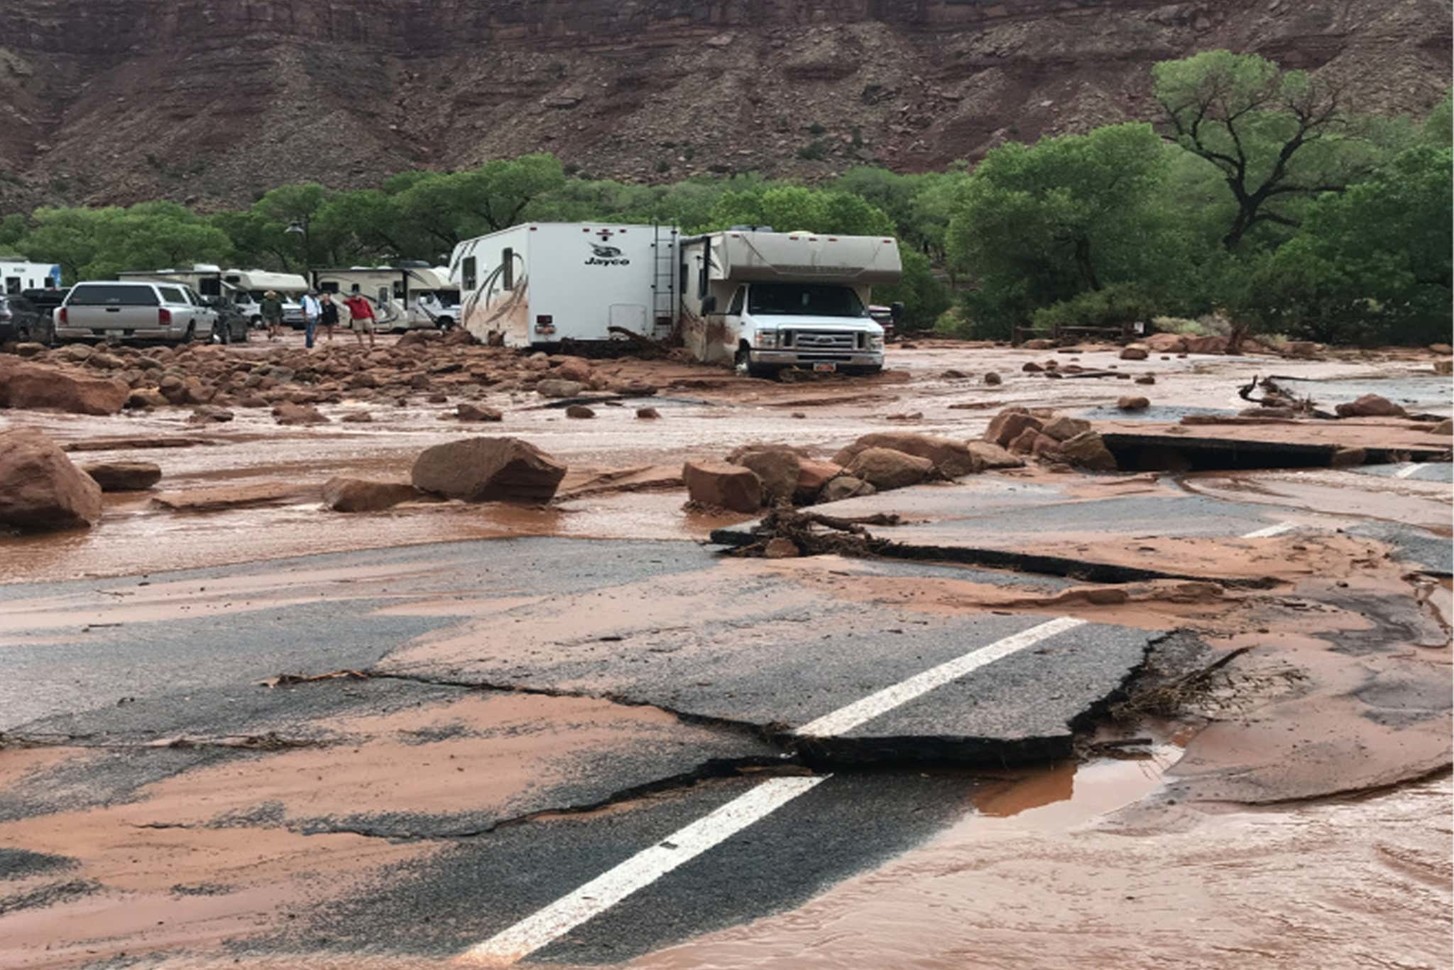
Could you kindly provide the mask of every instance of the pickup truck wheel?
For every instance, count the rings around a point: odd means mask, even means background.
[[[182,339],[182,343],[191,343],[195,338],[195,322],[189,323]]]

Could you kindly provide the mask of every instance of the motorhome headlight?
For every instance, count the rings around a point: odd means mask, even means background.
[[[758,348],[776,348],[780,346],[780,332],[775,330],[769,331],[757,331],[754,336],[754,346]]]
[[[875,351],[883,351],[885,344],[884,336],[881,334],[868,334],[866,345],[868,350]]]

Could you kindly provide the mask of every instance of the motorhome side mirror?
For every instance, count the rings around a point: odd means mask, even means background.
[[[715,295],[707,295],[702,302],[702,312],[704,315],[717,313],[717,300]]]
[[[903,315],[906,306],[901,302],[893,302],[890,307],[890,315],[892,320],[897,323]]]

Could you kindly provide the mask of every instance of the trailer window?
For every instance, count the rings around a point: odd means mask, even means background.
[[[750,312],[755,315],[778,315],[856,317],[865,317],[865,310],[855,291],[847,286],[824,284],[764,283],[752,285],[748,302]]]
[[[477,286],[477,259],[473,256],[465,258],[462,262],[462,269],[461,267],[463,289],[467,291],[474,291]]]
[[[700,263],[698,273],[698,298],[702,299],[706,297],[708,293],[708,268],[707,261],[704,254],[700,259]]]
[[[5,281],[5,292],[10,295],[15,295],[20,293],[22,288],[22,279],[18,277],[7,277]]]
[[[504,248],[501,254],[502,275],[501,289],[508,291],[514,289],[514,254],[512,248]]]
[[[744,286],[739,286],[735,292],[728,310],[728,315],[741,316],[745,301],[747,288]]]

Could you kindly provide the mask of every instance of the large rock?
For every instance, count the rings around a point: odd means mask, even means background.
[[[1229,344],[1229,338],[1217,335],[1208,335],[1206,336],[1194,336],[1185,338],[1186,352],[1201,354],[1226,354]]]
[[[553,369],[553,377],[568,382],[574,382],[584,385],[589,384],[595,375],[591,364],[583,358],[575,357],[566,357]]]
[[[0,526],[22,531],[41,531],[88,527],[99,521],[102,513],[102,489],[92,478],[76,467],[55,442],[38,430],[21,428],[0,432]]]
[[[918,484],[928,478],[935,468],[932,460],[892,449],[879,447],[870,447],[858,453],[844,466],[847,473],[872,485],[880,492]]]
[[[135,461],[118,461],[87,464],[82,470],[98,483],[103,492],[116,492],[143,491],[149,489],[159,481],[162,473],[160,467],[154,463]]]
[[[958,477],[979,472],[983,466],[964,442],[948,438],[907,432],[894,433],[874,433],[860,437],[856,442],[840,451],[833,459],[837,464],[847,467],[857,455],[870,448],[889,449],[929,460],[935,472],[946,477]]]
[[[1150,354],[1147,345],[1131,344],[1122,349],[1119,355],[1119,360],[1138,361],[1146,360]]]
[[[1068,416],[1059,416],[1045,424],[1042,430],[1044,434],[1058,441],[1064,441],[1090,430],[1092,426],[1089,421]]]
[[[467,402],[461,402],[456,407],[456,415],[459,421],[466,422],[499,422],[503,420],[503,413],[493,408]]]
[[[1143,343],[1150,351],[1165,354],[1187,353],[1187,339],[1181,335],[1170,333],[1154,333],[1144,339]]]
[[[536,392],[543,397],[555,399],[565,399],[579,396],[585,388],[581,382],[552,378],[539,381],[535,387]]]
[[[74,373],[62,369],[12,358],[0,359],[0,407],[20,409],[41,409],[93,415],[110,415],[120,413],[132,391],[127,383],[116,379]]]
[[[1454,422],[1449,419],[1444,419],[1435,425],[1427,429],[1429,433],[1444,437],[1449,437],[1454,434]]]
[[[800,459],[798,479],[795,491],[796,500],[805,504],[814,501],[829,483],[844,473],[841,466],[833,462],[811,459]]]
[[[426,449],[416,460],[411,475],[413,486],[422,491],[468,501],[547,502],[553,497],[568,468],[531,444],[520,439],[505,437],[479,437],[446,443]]]
[[[986,470],[995,470],[1024,467],[1026,463],[1023,458],[992,442],[975,440],[968,442],[967,446]]]
[[[728,461],[748,468],[756,474],[762,485],[764,502],[768,504],[791,503],[798,488],[802,463],[798,454],[789,447],[751,447],[737,451]]]
[[[850,475],[845,474],[834,478],[822,489],[819,497],[822,502],[827,503],[876,494],[877,490],[871,484]]]
[[[1377,394],[1364,394],[1352,402],[1337,405],[1335,411],[1339,417],[1402,417],[1407,415],[1404,408]]]
[[[707,506],[747,513],[755,512],[762,507],[764,496],[762,481],[751,469],[744,466],[709,460],[694,460],[684,463],[682,475],[691,501]]]
[[[984,434],[983,439],[1003,447],[1008,447],[1010,443],[1021,436],[1027,429],[1040,430],[1043,426],[1043,422],[1022,408],[1011,408],[1001,412],[993,418]]]
[[[413,484],[375,481],[334,476],[322,486],[322,498],[324,505],[335,511],[348,513],[382,511],[419,496]]]
[[[1069,463],[1093,471],[1116,471],[1118,467],[1114,456],[1106,446],[1100,434],[1093,431],[1086,431],[1060,443],[1059,448],[1060,456]]]
[[[1144,410],[1150,407],[1149,399],[1143,396],[1135,396],[1129,395],[1120,397],[1117,401],[1116,405],[1117,409],[1124,411],[1137,411]]]
[[[274,407],[272,412],[276,422],[280,425],[311,425],[329,423],[330,419],[318,411],[314,406],[308,405],[284,402]]]

